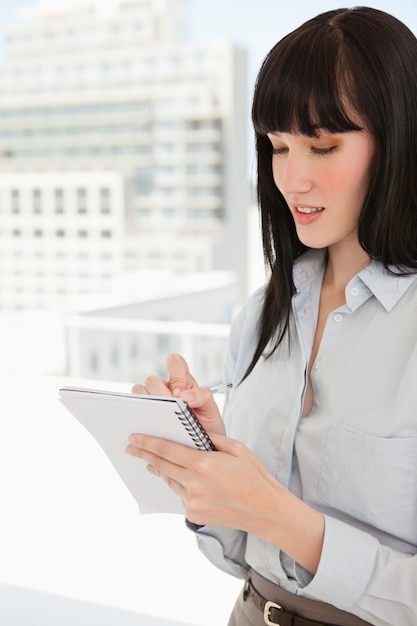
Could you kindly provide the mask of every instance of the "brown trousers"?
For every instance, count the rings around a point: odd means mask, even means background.
[[[329,626],[370,626],[370,624],[351,614],[340,610],[329,604],[304,598],[285,591],[253,570],[250,570],[245,586],[237,600],[227,626],[264,626],[269,623],[284,626],[318,626],[324,625]],[[272,602],[282,607],[283,611],[275,609],[270,611],[266,610],[267,620],[265,618],[264,600]]]

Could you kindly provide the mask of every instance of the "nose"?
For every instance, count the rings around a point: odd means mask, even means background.
[[[273,164],[273,173],[274,181],[279,190],[285,195],[308,192],[312,186],[312,181],[310,169],[302,156],[288,154],[284,157],[279,157],[279,159],[274,159]]]

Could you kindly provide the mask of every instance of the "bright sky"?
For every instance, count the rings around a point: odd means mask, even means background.
[[[220,39],[227,39],[247,48],[249,53],[251,83],[263,58],[269,50],[281,37],[307,19],[323,11],[356,4],[362,4],[380,9],[391,13],[403,21],[417,34],[417,0],[360,0],[356,3],[337,0],[267,0],[185,0],[184,12],[188,25],[190,38],[205,41]],[[20,8],[38,5],[38,0],[0,0],[0,57],[3,51],[4,32],[8,25],[15,23]]]

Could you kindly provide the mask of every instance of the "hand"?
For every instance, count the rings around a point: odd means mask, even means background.
[[[218,526],[248,530],[259,518],[259,512],[269,502],[271,493],[280,489],[280,485],[276,482],[263,465],[244,444],[223,436],[213,436],[216,452],[203,452],[161,439],[143,435],[132,435],[129,439],[130,443],[127,452],[147,462],[149,471],[163,479],[168,485],[183,501],[187,518],[197,524],[213,524]]]
[[[190,372],[186,361],[181,355],[173,353],[167,356],[166,365],[169,379],[166,381],[155,375],[148,376],[145,381],[145,385],[137,384],[132,387],[132,393],[169,396],[173,395],[178,396],[181,391],[192,389],[199,386]]]
[[[220,435],[211,436],[217,451],[204,452],[186,447],[176,443],[144,435],[132,435],[126,452],[147,461],[149,471],[163,479],[168,485],[183,501],[186,517],[192,522],[199,525],[210,525],[241,530],[255,534],[284,551],[312,574],[316,572],[320,559],[324,534],[324,516],[298,498],[274,479],[260,460],[242,443]]]
[[[199,387],[195,379],[191,374],[187,363],[181,355],[177,354],[170,354],[167,358],[166,364],[168,376],[167,382],[155,375],[148,376],[145,381],[145,385],[137,384],[132,387],[132,392],[138,394],[145,394],[178,397],[185,401],[188,405],[195,413],[204,429],[210,434],[225,434],[225,426],[212,393],[208,387]]]

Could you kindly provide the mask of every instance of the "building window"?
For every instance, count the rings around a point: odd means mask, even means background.
[[[136,341],[134,341],[131,343],[130,350],[130,357],[132,362],[137,362],[138,360],[138,346]]]
[[[136,191],[139,195],[146,196],[151,194],[153,187],[153,169],[150,167],[143,167],[137,170],[135,178],[135,183]]]
[[[33,212],[36,213],[41,213],[42,208],[41,203],[42,205],[42,197],[41,190],[39,189],[34,189],[32,193],[33,208]]]
[[[60,238],[64,238],[65,236],[65,231],[61,229],[57,229],[59,230],[56,230],[56,237]]]
[[[12,213],[20,213],[20,194],[19,190],[15,189],[14,188],[11,192],[11,207]]]
[[[170,58],[170,64],[173,69],[178,69],[181,65],[181,58],[178,56],[174,56]]]
[[[83,238],[87,238],[88,236],[88,231],[86,230],[79,230],[78,233],[78,237]]]
[[[110,189],[108,188],[101,188],[100,191],[100,210],[102,214],[106,214],[110,213]]]
[[[101,233],[101,237],[104,238],[111,238],[112,234],[110,230],[102,230]]]
[[[62,189],[55,189],[54,194],[55,208],[55,212],[59,214],[64,212],[64,194]]]
[[[78,190],[77,188],[77,209],[78,213],[86,213],[87,211],[87,190],[83,188],[79,188]]]
[[[34,233],[34,236],[38,238],[43,236],[43,231],[40,229],[35,229],[33,235]]]
[[[203,196],[207,194],[207,189],[200,187],[188,187],[186,191],[187,196],[190,197]]]
[[[111,363],[113,367],[117,367],[119,364],[119,351],[117,347],[116,346],[112,348],[111,355]]]
[[[92,373],[97,373],[99,369],[99,358],[98,354],[96,350],[93,350],[90,354],[90,369]]]

